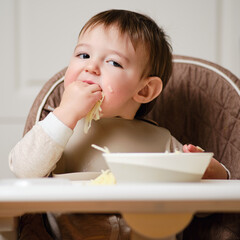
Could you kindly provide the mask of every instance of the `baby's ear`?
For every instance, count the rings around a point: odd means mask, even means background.
[[[144,86],[137,92],[133,98],[136,102],[141,103],[147,103],[151,101],[155,98],[161,93],[162,89],[162,80],[158,77],[154,76],[152,77],[148,77],[148,78],[144,80]]]

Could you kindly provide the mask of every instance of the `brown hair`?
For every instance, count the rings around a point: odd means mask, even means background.
[[[101,12],[91,18],[83,27],[79,35],[79,36],[83,33],[88,29],[97,25],[102,24],[106,27],[114,25],[118,26],[119,30],[121,34],[128,34],[133,45],[135,48],[139,43],[143,43],[149,56],[147,69],[145,69],[143,74],[149,76],[155,76],[160,77],[163,83],[163,88],[167,84],[172,72],[172,49],[167,39],[168,38],[162,29],[156,24],[154,20],[147,16],[134,12],[126,10],[120,10],[115,9]],[[154,104],[156,99],[155,99],[150,102],[145,104],[142,104],[137,112],[135,117],[141,117],[147,114],[152,108]]]

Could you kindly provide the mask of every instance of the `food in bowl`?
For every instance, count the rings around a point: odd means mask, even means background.
[[[176,153],[103,153],[103,156],[111,171],[115,177],[117,183],[143,183],[166,182],[193,182],[200,181],[214,153],[205,152],[201,153],[186,153],[178,152]]]

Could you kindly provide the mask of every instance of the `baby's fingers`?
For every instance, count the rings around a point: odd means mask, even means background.
[[[205,151],[201,148],[197,146],[191,145],[193,144],[187,144],[189,145],[185,144],[183,147],[183,152],[187,153],[194,152],[203,152]]]
[[[103,97],[103,92],[98,90],[99,91],[92,92],[92,96],[94,97],[96,102],[101,100]]]
[[[100,92],[102,91],[101,87],[97,84],[92,84],[88,86],[89,90],[93,93],[101,91]]]

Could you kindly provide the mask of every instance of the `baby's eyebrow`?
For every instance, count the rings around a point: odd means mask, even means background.
[[[109,52],[112,54],[118,55],[121,59],[122,58],[127,62],[131,61],[129,59],[129,58],[125,56],[125,55],[120,52],[115,50],[109,49]]]
[[[77,45],[74,50],[75,50],[79,47],[89,47],[90,45],[89,44],[81,43],[79,44],[77,44]]]

